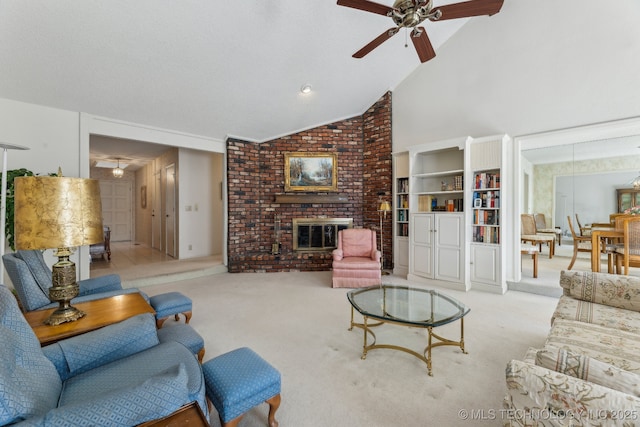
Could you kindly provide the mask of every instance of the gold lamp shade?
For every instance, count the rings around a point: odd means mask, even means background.
[[[82,246],[100,242],[104,240],[99,180],[65,177],[48,177],[19,177],[14,180],[15,190],[14,212],[15,224],[15,240],[17,249],[45,249]]]
[[[86,314],[70,305],[71,300],[78,295],[75,264],[69,258],[72,253],[71,248],[101,242],[104,238],[102,222],[102,210],[99,184],[98,180],[55,176],[45,177],[19,177],[14,179],[14,227],[16,248],[22,250],[57,249],[58,262],[53,265],[52,285],[49,289],[49,299],[53,302],[59,302],[59,308],[44,322],[51,325],[77,320]]]

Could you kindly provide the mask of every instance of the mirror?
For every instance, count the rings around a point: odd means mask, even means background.
[[[519,221],[521,213],[544,213],[548,228],[560,228],[562,233],[562,246],[556,244],[554,258],[548,259],[548,249],[543,248],[543,252],[539,259],[539,278],[532,277],[526,256],[522,256],[518,271],[522,268],[517,286],[510,288],[547,294],[559,294],[558,280],[560,271],[567,268],[573,255],[573,244],[566,216],[571,217],[575,232],[579,234],[576,213],[582,226],[588,224],[609,222],[609,214],[618,212],[618,189],[632,188],[632,181],[640,175],[640,120],[636,119],[516,138],[520,151],[520,196],[519,211],[515,220]],[[590,270],[589,253],[579,253],[572,270]],[[628,205],[633,204],[628,193],[625,200]]]

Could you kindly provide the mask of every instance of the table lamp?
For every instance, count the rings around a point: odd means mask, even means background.
[[[58,260],[52,267],[52,286],[49,290],[49,299],[53,302],[58,302],[59,306],[45,322],[49,326],[77,320],[86,314],[71,305],[71,300],[79,294],[79,287],[76,280],[76,270],[75,263],[69,259],[75,247],[101,242],[104,239],[99,181],[92,179],[62,177],[60,172],[58,176],[43,176],[17,177],[14,182],[15,188],[15,241],[17,249],[32,250],[55,249]]]

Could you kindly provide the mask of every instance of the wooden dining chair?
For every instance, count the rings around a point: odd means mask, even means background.
[[[577,213],[575,215],[577,225],[579,230],[580,236],[590,236],[591,234],[591,226],[585,225],[584,227],[580,222],[579,217]]]
[[[538,245],[540,253],[542,250],[542,244],[545,243],[549,246],[549,258],[552,258],[554,254],[555,236],[542,234],[537,233],[536,225],[534,215],[530,214],[521,214],[521,242],[524,243],[529,242],[533,245]]]
[[[624,234],[623,239],[623,243],[616,248],[616,268],[619,274],[623,271],[624,276],[629,274],[629,267],[640,267],[640,216],[626,216],[622,218],[616,218],[622,221],[622,230]]]
[[[567,270],[571,270],[577,258],[578,252],[586,252],[591,253],[592,249],[591,236],[586,236],[578,235],[574,229],[572,224],[570,215],[568,215],[567,218],[569,228],[572,236],[573,244],[573,255]]]
[[[546,218],[543,213],[538,213],[534,215],[535,222],[536,228],[536,234],[552,235],[555,237],[555,241],[560,247],[561,245],[562,232],[560,228],[547,228]]]
[[[577,234],[572,224],[570,216],[567,216],[567,220],[573,241],[574,249],[573,256],[568,268],[570,271],[577,257],[578,252],[587,252],[592,253],[592,236],[582,236]],[[598,249],[600,253],[603,253],[607,255],[608,263],[608,273],[612,274],[614,273],[617,245],[612,243],[603,241]],[[598,254],[598,262],[600,262],[600,254]]]

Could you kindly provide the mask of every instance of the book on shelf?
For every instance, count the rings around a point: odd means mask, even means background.
[[[487,189],[500,188],[500,172],[498,171],[493,173],[481,172],[475,173],[474,178],[474,189]]]
[[[473,242],[480,243],[489,243],[496,244],[500,243],[500,229],[496,227],[486,226],[482,226],[480,227],[475,227],[473,233]]]
[[[437,199],[436,199],[431,195],[422,195],[418,196],[418,211],[421,212],[431,212],[434,206],[434,202],[435,200],[437,204]]]

